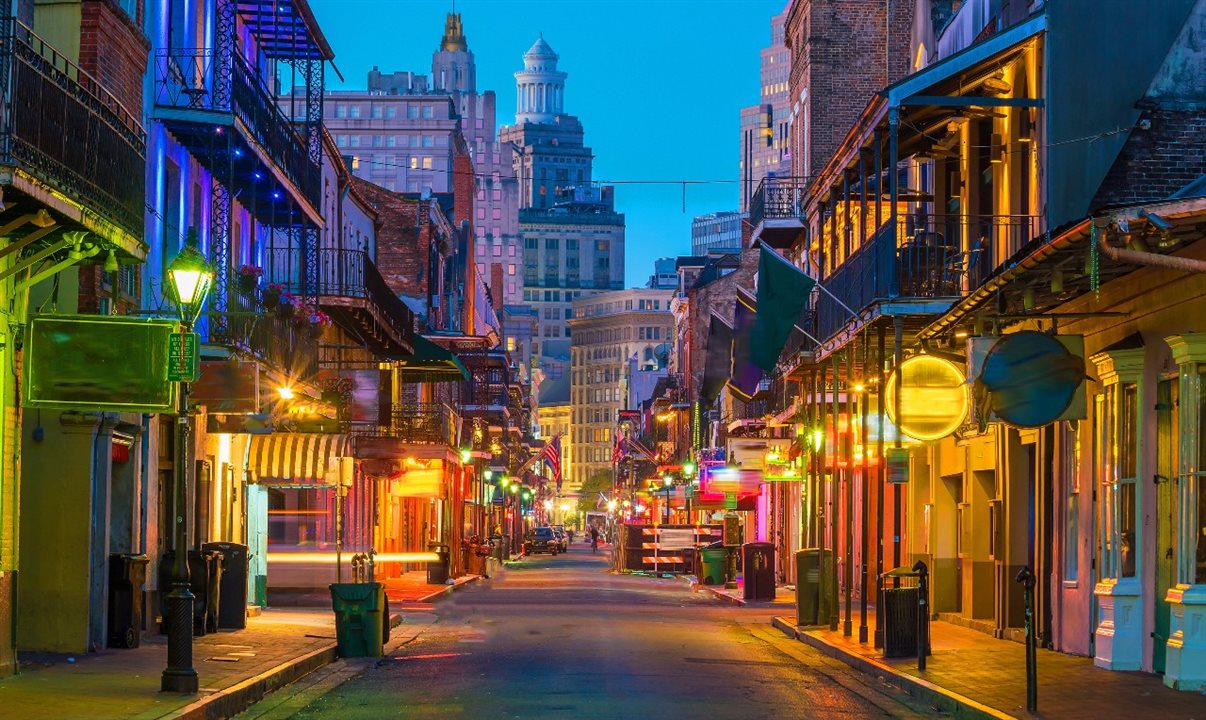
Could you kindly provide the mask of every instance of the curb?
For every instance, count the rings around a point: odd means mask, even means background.
[[[445,595],[450,594],[460,588],[469,585],[482,579],[481,575],[474,575],[463,581],[456,582],[452,585],[448,585],[440,589],[422,596],[415,600],[407,602],[423,603],[427,603]]]
[[[734,605],[739,606],[746,606],[748,603],[743,598],[735,597],[723,592],[723,586],[704,585],[697,583],[692,583],[692,588],[694,592],[706,592],[717,598]]]
[[[336,643],[325,646],[281,664],[265,672],[219,691],[159,717],[177,720],[220,720],[234,716],[273,691],[295,681],[319,668],[332,663],[336,658]]]
[[[790,619],[775,616],[771,622],[772,626],[791,637],[866,674],[878,677],[912,696],[946,712],[950,713],[952,717],[981,720],[1014,720],[1014,716],[983,704],[918,677],[903,673],[886,663],[852,653],[841,647],[796,626]]]

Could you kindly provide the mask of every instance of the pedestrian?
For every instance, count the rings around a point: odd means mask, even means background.
[[[600,534],[597,527],[592,524],[590,528],[590,532],[591,544],[592,552],[597,552],[599,539]]]

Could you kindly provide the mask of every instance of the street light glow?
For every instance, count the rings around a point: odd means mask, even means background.
[[[282,386],[277,388],[278,394],[282,400],[291,400],[295,398],[294,392],[292,388],[288,386]]]

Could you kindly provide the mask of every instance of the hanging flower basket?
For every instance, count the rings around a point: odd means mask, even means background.
[[[237,288],[244,294],[250,294],[257,285],[260,278],[263,274],[262,268],[252,265],[242,265],[237,268],[234,274]]]
[[[281,300],[282,290],[281,286],[273,284],[264,289],[262,296],[262,304],[265,310],[270,311],[276,310],[280,304]]]

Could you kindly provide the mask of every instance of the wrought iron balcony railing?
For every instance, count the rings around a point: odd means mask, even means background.
[[[269,87],[270,79],[252,66],[237,51],[224,56],[208,48],[173,48],[157,51],[155,59],[155,103],[156,107],[199,112],[191,120],[200,123],[212,122],[220,118],[207,118],[206,113],[230,116],[245,128],[244,139],[269,158],[315,207],[320,203],[321,168],[311,157],[307,142],[278,106]]]
[[[980,216],[915,214],[900,215],[895,229],[889,224],[883,225],[867,244],[857,250],[821,282],[841,303],[822,293],[816,306],[818,339],[825,341],[851,320],[850,311],[860,312],[878,300],[959,298],[974,290],[995,273],[998,267],[1038,234],[1039,218],[1032,216],[1002,215]]]
[[[451,448],[458,447],[457,437],[458,415],[447,405],[440,403],[413,403],[411,404],[395,404],[390,407],[387,425],[353,426],[353,435],[369,438],[388,438],[404,443],[428,445],[441,445]]]
[[[801,219],[804,214],[806,190],[810,179],[802,177],[786,177],[766,176],[759,184],[750,202],[750,223],[755,228],[766,220],[774,220]]]
[[[393,343],[408,348],[413,347],[415,320],[413,311],[392,291],[367,253],[363,251],[324,248],[308,255],[297,248],[265,250],[264,283],[281,285],[284,290],[299,296],[317,296],[319,304],[328,309],[343,308],[358,312],[359,320],[366,326],[360,329],[370,332],[384,332]],[[305,264],[318,263],[312,273]],[[351,307],[345,300],[356,300],[355,307]]]
[[[302,380],[313,378],[319,371],[318,343],[313,327],[303,319],[296,319],[264,307],[262,294],[259,289],[233,286],[227,289],[227,312],[209,314],[208,341],[243,351],[281,370],[290,378]]]
[[[21,169],[101,217],[106,218],[140,240],[143,235],[145,196],[145,134],[138,118],[88,74],[78,68],[30,30],[12,17],[0,17],[0,93],[7,101],[6,111],[0,119],[0,163]]]

